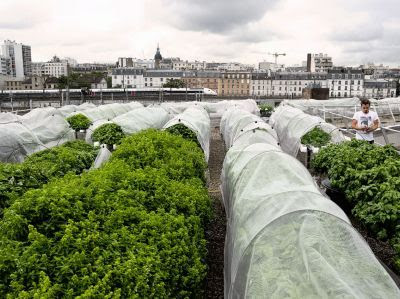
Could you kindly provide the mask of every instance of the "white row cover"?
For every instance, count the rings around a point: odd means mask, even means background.
[[[127,104],[115,103],[98,106],[98,107],[72,113],[70,116],[78,114],[82,114],[86,116],[90,119],[92,123],[94,123],[100,120],[110,120],[135,108],[142,107],[144,106],[137,102],[132,102]]]
[[[47,107],[43,108],[38,108],[34,109],[21,117],[23,124],[30,129],[45,146],[47,148],[59,145],[68,141],[74,140],[75,136],[74,132],[70,127],[68,123],[63,115],[60,110],[53,107]]]
[[[316,127],[320,127],[324,131],[330,134],[332,143],[339,143],[345,141],[345,137],[339,129],[331,124],[326,123],[322,118],[304,113],[302,110],[286,105],[280,105],[271,116],[269,120],[270,125],[273,127],[277,134],[280,145],[283,151],[293,156],[297,156],[301,143],[301,138],[307,133]]]
[[[22,162],[26,156],[38,151],[58,145],[71,140],[75,140],[75,134],[60,112],[56,108],[50,107],[44,108],[37,108],[22,116],[15,115],[10,113],[4,113],[0,114],[1,131],[0,134],[0,161],[5,162]]]
[[[117,117],[135,109],[141,108],[144,106],[140,103],[136,102],[131,102],[127,104],[122,104],[116,103],[100,106],[94,109],[86,110],[80,113],[85,115],[93,122],[86,132],[85,141],[88,143],[93,143],[92,136],[93,133],[97,128],[106,123],[112,122],[113,119]]]
[[[122,129],[125,134],[131,134],[147,129],[151,128],[160,129],[170,120],[170,116],[166,110],[162,108],[157,108],[141,108],[135,109],[127,113],[121,115],[113,119],[112,122],[118,124]]]
[[[15,122],[22,123],[22,119],[21,116],[18,115],[13,113],[7,112],[4,112],[0,113],[0,124],[4,124],[11,123]]]
[[[97,106],[92,103],[84,103],[80,105],[66,105],[58,109],[65,118],[66,118],[70,115],[75,112],[83,111],[88,109],[97,108],[95,107]]]
[[[13,123],[0,124],[0,162],[4,162],[17,163],[22,162],[28,156],[38,151],[45,149],[44,145],[42,143],[38,138],[31,130],[21,123],[15,122],[11,122]]]
[[[160,106],[172,114],[175,115],[183,113],[187,108],[195,106],[201,106],[205,108],[208,113],[220,117],[229,109],[235,107],[239,109],[244,110],[253,114],[259,115],[259,109],[256,102],[252,99],[248,99],[246,100],[226,100],[213,103],[209,102],[172,102],[162,103]]]
[[[275,131],[258,116],[244,110],[234,107],[226,111],[221,118],[220,127],[220,131],[225,141],[225,145],[227,149],[237,142],[245,144],[251,140],[253,142],[257,140],[263,140],[278,147],[278,139]]]
[[[328,113],[329,112],[345,116],[351,118],[355,112],[360,110],[360,99],[355,97],[353,98],[338,99],[328,100],[286,100],[280,105],[289,105],[296,108],[303,110],[304,112],[322,117],[325,115],[326,118],[330,118],[335,115]],[[371,109],[377,112],[379,116],[390,116],[394,113],[400,113],[400,97],[396,98],[387,98],[379,100],[374,99],[370,99],[371,105]]]
[[[186,109],[183,113],[179,114],[169,121],[164,125],[164,129],[171,127],[178,124],[182,124],[194,132],[195,132],[198,141],[202,148],[204,152],[206,161],[208,162],[209,156],[210,134],[210,118],[207,112],[203,107],[199,106],[193,106]]]
[[[134,109],[113,119],[112,121],[106,121],[103,123],[114,123],[120,126],[125,134],[129,135],[130,134],[136,133],[142,130],[151,129],[149,128],[159,129],[163,128],[166,123],[170,120],[170,114],[164,109],[159,107],[157,108],[151,107],[153,108],[142,108]],[[93,168],[98,168],[100,167],[109,160],[112,154],[105,145],[102,145],[100,150],[95,160]]]
[[[221,177],[223,199],[227,216],[227,235],[225,245],[225,263],[224,267],[225,289],[225,298],[399,298],[400,293],[396,285],[375,257],[367,244],[351,225],[344,212],[334,203],[322,195],[306,168],[295,158],[282,152],[275,144],[255,143],[250,145],[234,144],[227,153],[224,163]]]
[[[5,162],[22,162],[25,157],[35,152],[61,144],[75,139],[75,133],[69,126],[68,122],[65,120],[66,116],[81,113],[86,115],[103,117],[102,119],[109,117],[114,118],[114,117],[143,105],[138,103],[131,103],[127,104],[113,104],[96,107],[92,104],[85,104],[78,106],[67,106],[57,109],[53,107],[37,108],[22,116],[20,116],[10,113],[0,113],[0,124],[1,128],[0,137],[0,161]]]

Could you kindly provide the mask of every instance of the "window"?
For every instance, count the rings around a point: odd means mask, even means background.
[[[345,85],[349,84],[348,83],[347,79],[345,82]]]
[[[341,86],[340,87],[339,85],[338,90],[341,90]]]
[[[145,83],[146,88],[147,87],[147,83]]]
[[[160,78],[160,81],[163,82],[163,78]]]
[[[117,79],[117,76],[115,74],[114,79]]]
[[[339,85],[341,85],[341,81],[339,81]]]
[[[339,93],[338,91],[338,97],[342,96],[341,95],[340,91]]]

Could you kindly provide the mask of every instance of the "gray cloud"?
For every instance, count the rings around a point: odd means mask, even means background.
[[[232,31],[229,35],[229,36],[228,40],[233,42],[248,43],[259,43],[269,41],[277,37],[277,35],[271,31],[261,26],[251,26],[247,25],[236,29]]]
[[[175,16],[174,21],[175,25],[181,30],[204,31],[214,33],[225,33],[241,26],[260,20],[268,10],[272,8],[279,0],[250,0],[246,1],[238,0],[163,0],[171,11],[171,16]]]
[[[376,40],[382,38],[384,33],[384,30],[382,25],[378,23],[374,23],[372,24],[363,24],[360,26],[353,26],[352,28],[348,26],[344,27],[338,27],[331,33],[330,37],[333,41],[350,42],[366,42]]]

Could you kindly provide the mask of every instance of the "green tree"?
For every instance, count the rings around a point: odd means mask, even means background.
[[[58,79],[58,89],[65,89],[68,85],[68,77],[63,75]]]
[[[164,85],[163,83],[163,87],[168,88],[181,88],[185,87],[185,82],[183,80],[177,79],[167,79],[167,81]]]

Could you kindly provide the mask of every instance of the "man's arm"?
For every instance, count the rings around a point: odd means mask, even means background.
[[[373,123],[371,127],[368,128],[367,132],[371,132],[376,130],[379,126],[379,118],[376,118]]]
[[[360,127],[359,128],[357,119],[353,119],[352,122],[352,129],[365,131],[365,128]]]

